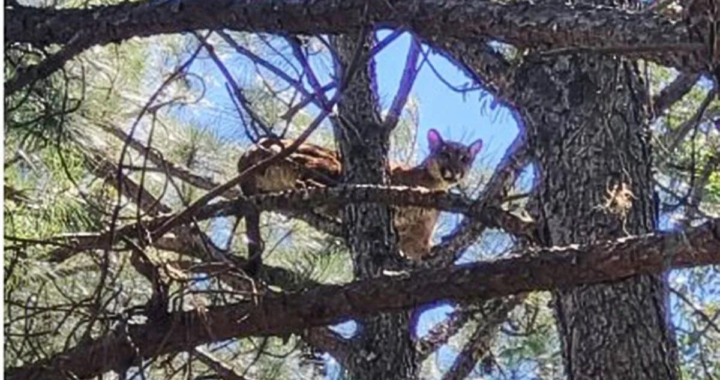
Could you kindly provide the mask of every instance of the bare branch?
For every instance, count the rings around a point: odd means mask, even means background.
[[[252,108],[249,101],[246,97],[233,76],[215,52],[214,47],[201,37],[199,34],[195,33],[196,37],[207,52],[226,80],[240,104],[250,117],[253,127],[256,125],[260,127],[265,135],[257,137],[263,137],[274,136],[272,129]]]
[[[329,354],[344,367],[347,367],[351,348],[349,342],[342,337],[326,327],[324,328],[312,328],[301,335],[304,341],[315,348]]]
[[[715,322],[715,318],[709,317],[701,308],[696,305],[684,294],[676,289],[670,288],[671,292],[674,294],[682,301],[693,310],[693,314],[697,315],[701,319],[710,327],[718,333],[720,333],[720,326]]]
[[[693,186],[689,193],[689,198],[686,207],[687,207],[682,225],[685,227],[689,226],[692,221],[697,214],[705,193],[705,188],[712,174],[717,172],[718,167],[720,167],[720,150],[711,155],[706,162],[703,170],[699,178],[694,181]]]
[[[127,334],[119,332],[85,342],[56,356],[20,367],[7,369],[5,373],[6,379],[64,379],[69,372],[80,378],[89,378],[137,360],[136,350],[145,358],[186,350],[191,347],[232,338],[251,336],[281,335],[383,312],[398,311],[441,300],[465,301],[505,296],[533,291],[554,289],[619,280],[639,274],[660,273],[671,268],[681,268],[716,264],[720,263],[720,219],[715,219],[698,227],[679,232],[650,234],[584,246],[558,247],[529,250],[520,256],[460,266],[419,271],[405,276],[388,276],[341,285],[321,286],[302,293],[266,295],[258,307],[253,303],[243,303],[209,308],[203,311],[173,312],[164,320],[126,326]]]
[[[92,150],[91,159],[96,163],[89,168],[100,178],[103,178],[116,188],[127,198],[135,201],[140,198],[140,203],[138,207],[149,215],[156,216],[162,213],[168,213],[173,210],[169,207],[161,202],[145,188],[140,186],[125,175],[121,179],[122,186],[118,186],[117,177],[118,167],[100,153],[90,148],[85,147],[86,150]]]
[[[323,94],[312,94],[308,91],[300,80],[291,77],[285,72],[261,57],[260,57],[239,44],[226,33],[220,30],[218,34],[234,49],[239,53],[245,56],[256,64],[266,69],[276,76],[280,78],[290,85],[296,90],[302,94],[304,99],[303,102],[312,102],[319,108],[323,107],[318,98]]]
[[[63,49],[52,55],[46,58],[38,64],[19,69],[14,76],[5,82],[5,96],[10,96],[24,87],[46,78],[50,75],[63,67],[65,63],[92,46],[91,40],[86,39],[76,39],[66,45]]]
[[[328,101],[318,79],[304,54],[298,41],[295,38],[289,37],[285,39],[290,46],[297,61],[299,62],[303,69],[302,74],[306,76],[308,81],[313,89],[321,109],[328,110]]]
[[[717,94],[716,89],[712,88],[708,92],[706,96],[692,117],[680,126],[673,132],[667,134],[667,136],[664,140],[665,142],[664,146],[667,153],[671,153],[675,151],[687,134],[701,122],[710,104]],[[670,155],[668,154],[666,158]]]
[[[391,130],[396,126],[410,93],[419,70],[417,66],[421,48],[417,39],[413,36],[411,41],[398,91],[394,98],[391,106],[385,119],[385,128]]]
[[[142,143],[135,139],[130,137],[123,129],[116,125],[109,123],[98,123],[97,126],[122,141],[125,142],[136,151],[141,154],[147,154],[148,160],[158,167],[161,170],[195,187],[206,190],[212,189],[220,185],[211,179],[194,173],[189,169],[183,166],[169,161],[164,158],[161,152],[154,148],[147,147]],[[239,189],[228,189],[223,196],[230,198],[236,197],[240,195]]]
[[[417,344],[418,360],[421,362],[446,343],[468,323],[473,315],[475,310],[464,306],[460,306],[450,314],[446,320],[431,329],[425,338],[421,339]]]

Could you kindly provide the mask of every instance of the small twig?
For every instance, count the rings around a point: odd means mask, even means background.
[[[216,32],[233,48],[239,53],[245,56],[254,63],[266,69],[290,85],[303,95],[305,101],[315,103],[320,109],[321,105],[316,94],[311,94],[305,87],[300,80],[295,79],[276,66],[240,45],[230,36],[223,31]]]
[[[675,133],[669,133],[665,139],[667,148],[664,148],[667,154],[663,156],[667,159],[677,148],[690,131],[701,122],[706,111],[710,104],[716,96],[716,89],[712,88],[708,93],[692,117],[676,129]]]
[[[208,53],[210,57],[224,76],[227,82],[232,89],[239,102],[251,118],[253,123],[258,125],[262,129],[266,136],[274,136],[272,129],[252,108],[248,99],[247,99],[232,75],[224,64],[217,55],[213,46],[211,45],[197,33],[195,33],[196,38],[197,38]]]
[[[704,322],[718,333],[720,333],[720,326],[711,318],[700,309],[689,299],[681,292],[674,288],[670,287],[671,292],[676,295],[679,299],[689,306],[693,311],[694,314],[704,321]]]

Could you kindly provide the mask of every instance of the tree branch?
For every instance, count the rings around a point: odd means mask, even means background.
[[[663,140],[663,145],[667,153],[666,158],[675,151],[687,134],[695,128],[702,120],[709,106],[716,96],[717,95],[716,88],[711,88],[693,116],[673,131],[668,133]]]
[[[673,81],[660,91],[658,95],[654,97],[652,102],[653,110],[656,118],[662,114],[691,90],[700,78],[700,74],[694,73],[686,73],[682,72]]]
[[[223,31],[219,31],[218,34],[235,50],[249,59],[254,63],[266,69],[276,76],[284,81],[303,95],[303,100],[300,104],[306,104],[307,102],[311,102],[319,108],[324,107],[318,99],[324,94],[311,93],[306,89],[304,85],[300,80],[293,78],[284,71],[271,63],[255,54],[251,51],[238,44],[232,37]]]
[[[248,378],[238,373],[230,366],[214,356],[204,350],[199,349],[195,349],[194,351],[200,361],[206,365],[216,373],[217,375],[226,380],[249,380]]]
[[[349,355],[351,350],[350,344],[342,337],[328,328],[324,327],[325,328],[312,328],[300,335],[304,341],[317,350],[325,352],[329,354],[344,367],[347,368]]]
[[[525,298],[521,296],[507,299],[497,299],[489,301],[487,306],[491,312],[481,321],[460,353],[456,358],[451,367],[443,376],[443,380],[463,380],[469,376],[478,361],[488,354],[491,342],[497,333],[500,327],[505,322],[510,312]]]
[[[490,227],[504,228],[516,236],[533,236],[533,222],[515,216],[497,207],[482,204],[464,196],[419,188],[410,188],[402,186],[356,185],[344,185],[330,188],[314,188],[259,195],[218,202],[198,208],[191,217],[181,216],[184,211],[143,221],[141,226],[130,224],[117,229],[115,236],[116,242],[123,238],[140,238],[139,231],[155,231],[158,227],[166,224],[170,220],[176,220],[175,227],[189,223],[193,220],[200,221],[222,216],[242,215],[249,209],[253,208],[259,211],[268,211],[281,210],[302,212],[320,206],[341,206],[347,203],[373,203],[402,206],[418,206],[465,214],[481,221],[483,226]],[[93,236],[82,249],[94,249],[93,244],[99,247],[108,247],[110,237],[107,233]],[[58,251],[53,260],[60,262],[68,258],[67,252]],[[163,236],[155,233],[157,240]]]
[[[136,202],[140,198],[140,203],[136,206],[151,216],[156,216],[162,213],[168,213],[173,212],[171,208],[160,201],[146,189],[136,183],[126,176],[122,176],[122,185],[118,187],[117,177],[118,167],[102,154],[95,149],[86,147],[85,149],[90,151],[90,158],[95,161],[90,170],[99,177],[107,181],[127,198]]]
[[[264,296],[258,305],[251,302],[209,308],[204,311],[173,312],[164,320],[126,326],[127,333],[118,332],[86,342],[53,357],[19,367],[6,369],[6,379],[63,379],[70,373],[79,378],[89,378],[138,360],[135,349],[145,358],[182,351],[198,345],[234,338],[285,334],[383,312],[398,311],[441,300],[464,301],[506,296],[531,291],[547,290],[619,280],[639,274],[661,273],[669,269],[720,264],[720,219],[715,219],[698,227],[679,232],[650,234],[584,246],[556,247],[531,250],[520,256],[454,267],[418,271],[408,275],[375,278],[344,285],[325,285],[298,294],[273,294]]]
[[[695,179],[693,186],[689,193],[689,198],[687,202],[684,218],[681,222],[682,227],[688,227],[696,216],[698,212],[705,193],[705,188],[709,181],[712,174],[717,172],[718,167],[720,167],[720,149],[713,154],[712,153],[705,163],[704,168],[699,177]]]
[[[62,49],[56,53],[47,57],[39,63],[28,67],[19,68],[13,77],[5,82],[5,96],[10,96],[27,85],[31,85],[38,81],[46,78],[63,67],[66,62],[72,59],[87,49],[93,46],[91,41],[86,38],[81,40],[74,40],[70,42]]]
[[[423,361],[439,348],[444,345],[468,323],[473,315],[475,310],[470,307],[458,306],[448,317],[445,321],[435,326],[428,332],[427,336],[417,342],[416,348],[418,352],[418,359],[421,363]]]
[[[354,34],[369,22],[379,27],[403,28],[408,26],[422,38],[428,39],[440,35],[462,39],[491,38],[523,48],[543,47],[557,51],[562,49],[605,50],[645,59],[688,72],[707,71],[712,65],[709,49],[705,42],[691,39],[687,24],[650,13],[633,13],[608,7],[589,6],[577,4],[571,7],[555,2],[532,3],[527,1],[500,3],[489,0],[461,0],[450,3],[438,0],[316,0],[311,3],[290,1],[264,0],[250,2],[187,0],[180,2],[136,2],[82,9],[42,9],[25,7],[5,9],[7,43],[30,43],[40,47],[52,44],[66,44],[76,38],[82,38],[81,48],[121,41],[131,38],[204,29],[228,29],[245,32],[292,34]],[[52,65],[58,67],[75,55],[77,49],[73,49],[60,62]],[[44,78],[53,71],[45,70],[34,79]]]
[[[510,65],[501,54],[493,50],[485,40],[470,41],[440,36],[435,39],[435,43],[449,60],[455,63],[463,71],[478,85],[494,95],[504,100],[514,98],[509,92],[511,88],[509,81],[512,75]]]
[[[520,130],[519,134],[507,150],[503,158],[487,184],[481,196],[477,201],[475,207],[479,214],[484,214],[486,210],[498,207],[503,199],[508,187],[512,185],[529,158],[524,132]],[[429,263],[433,265],[439,264],[448,265],[454,262],[459,254],[474,243],[490,225],[485,223],[482,219],[464,218],[452,234],[443,238],[441,243],[433,247]],[[533,239],[534,233],[527,228],[524,232],[516,226],[511,226],[518,221],[518,217],[508,219],[500,223],[505,230],[517,236],[524,236]],[[505,222],[509,226],[504,226]]]
[[[157,149],[148,147],[135,139],[130,137],[123,129],[116,125],[109,123],[98,123],[96,125],[106,132],[119,139],[120,141],[125,142],[136,151],[141,154],[147,154],[148,160],[160,169],[173,176],[195,187],[206,190],[210,190],[220,185],[211,178],[198,175],[185,167],[166,160],[161,153]],[[227,198],[233,198],[242,195],[238,189],[230,188],[222,195]]]
[[[384,122],[385,126],[388,130],[392,130],[397,124],[404,108],[416,78],[419,72],[417,65],[421,49],[420,44],[414,36],[411,36],[411,41],[399,87]]]

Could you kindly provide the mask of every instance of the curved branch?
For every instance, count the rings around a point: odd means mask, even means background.
[[[420,57],[421,46],[415,37],[411,35],[411,41],[399,87],[384,122],[386,129],[391,130],[396,126],[406,104],[416,78],[420,70],[417,66],[419,55]]]

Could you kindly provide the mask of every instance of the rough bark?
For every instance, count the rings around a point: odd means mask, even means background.
[[[44,9],[14,6],[5,8],[5,27],[6,43],[27,42],[39,47],[55,44],[65,44],[65,48],[42,63],[22,70],[5,84],[6,94],[11,94],[28,84],[44,78],[60,68],[68,60],[90,47],[140,37],[202,29],[225,29],[259,33],[322,34],[357,33],[370,23],[380,27],[409,28],[430,41],[433,36],[463,39],[468,42],[487,37],[512,44],[519,48],[578,49],[628,55],[650,60],[688,72],[708,72],[718,63],[718,51],[705,36],[710,34],[710,22],[683,23],[647,12],[631,13],[609,7],[578,5],[568,6],[560,2],[535,4],[524,1],[502,3],[486,0],[465,0],[450,2],[435,0],[317,0],[306,2],[266,0],[260,1],[223,1],[186,0],[170,2],[131,2],[85,9]]]
[[[508,82],[511,77],[511,64],[504,58],[502,54],[496,51],[490,46],[486,40],[480,40],[469,42],[460,39],[437,36],[433,38],[433,44],[443,49],[447,58],[456,63],[476,84],[481,86],[487,91],[496,96],[498,100],[505,100],[514,97],[509,92],[512,88]]]
[[[346,81],[338,109],[339,116],[336,121],[336,137],[343,160],[344,180],[345,184],[388,184],[388,155],[391,126],[381,122],[375,84],[373,61],[367,54],[372,48],[371,34],[362,32],[357,35],[347,35],[334,38],[333,42],[339,61],[339,76]],[[359,331],[353,341],[353,349],[350,355],[348,369],[353,379],[414,379],[419,367],[416,359],[415,348],[411,338],[410,312],[404,310],[392,313],[383,313],[358,321]],[[373,204],[348,204],[344,211],[344,224],[347,231],[347,243],[350,249],[356,279],[377,278],[387,266],[399,257],[392,221],[392,214],[387,205]]]
[[[128,335],[121,331],[79,345],[57,356],[4,372],[7,379],[64,379],[69,371],[79,378],[89,378],[137,360],[137,354],[145,358],[184,351],[195,346],[228,339],[252,336],[282,335],[341,322],[350,318],[364,318],[378,313],[406,310],[425,304],[442,300],[470,302],[539,290],[564,289],[583,284],[596,284],[623,279],[639,274],[662,273],[665,269],[720,264],[720,220],[715,220],[684,232],[656,234],[584,246],[558,247],[527,251],[516,257],[455,267],[416,271],[408,275],[374,278],[345,285],[323,285],[304,292],[266,295],[253,302],[208,308],[204,311],[174,312],[161,321],[150,320],[146,323],[130,324],[127,329]],[[646,328],[644,323],[632,327]]]
[[[651,13],[630,13],[619,9],[581,5],[567,6],[560,2],[535,4],[525,1],[505,3],[469,0],[449,3],[437,0],[371,0],[316,0],[311,2],[245,1],[218,1],[186,0],[181,2],[138,2],[82,9],[50,10],[24,7],[5,9],[7,42],[27,42],[40,45],[68,43],[84,31],[92,31],[93,44],[105,44],[130,38],[203,29],[227,29],[252,32],[321,34],[356,33],[370,22],[392,27],[409,27],[424,36],[438,36],[466,38],[491,36],[519,47],[535,47],[542,44],[554,49],[573,47],[589,48],[654,46],[656,49],[638,49],[635,53],[645,58],[656,59],[669,66],[706,69],[707,51],[704,57],[688,51],[698,49],[687,45],[690,41],[686,25]],[[673,45],[677,49],[661,49]]]
[[[650,138],[648,123],[648,97],[633,62],[619,58],[579,55],[565,56],[524,64],[514,82],[523,84],[518,104],[537,160],[539,217],[538,224],[543,244],[547,246],[586,243],[655,231],[656,224],[652,193]],[[678,379],[675,343],[668,326],[665,287],[662,273],[635,276],[607,285],[584,286],[555,292],[555,307],[567,377],[572,380],[599,379]]]

